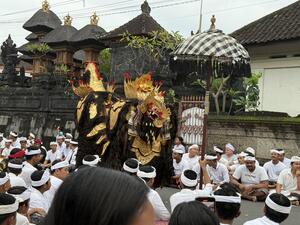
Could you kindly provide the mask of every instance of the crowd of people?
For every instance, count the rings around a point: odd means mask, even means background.
[[[166,207],[159,194],[153,187],[156,176],[156,169],[149,165],[142,165],[134,158],[127,159],[124,163],[121,172],[99,167],[101,159],[95,155],[86,155],[82,161],[83,166],[75,168],[77,149],[78,144],[73,138],[71,134],[58,134],[50,144],[48,152],[43,146],[41,141],[31,134],[27,137],[19,137],[15,132],[11,132],[7,138],[0,134],[0,150],[3,161],[3,170],[0,174],[0,225],[22,225],[29,224],[62,225],[68,224],[73,225],[108,225],[112,224],[125,225],[151,225],[158,224],[181,225],[200,225],[233,224],[234,219],[242,213],[240,208],[242,198],[253,201],[265,201],[264,216],[244,223],[246,225],[257,224],[279,224],[287,218],[290,213],[292,204],[299,205],[300,177],[300,157],[294,155],[290,160],[285,157],[283,149],[274,149],[270,151],[271,160],[261,167],[255,157],[255,150],[249,147],[245,151],[235,154],[235,147],[231,144],[226,144],[224,152],[221,147],[216,146],[201,159],[199,146],[195,144],[190,146],[186,149],[180,137],[176,138],[175,144],[173,148],[173,159],[174,175],[171,179],[172,186],[181,189],[170,197],[171,211]]]

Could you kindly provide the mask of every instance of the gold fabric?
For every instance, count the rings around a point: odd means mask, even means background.
[[[125,104],[125,101],[119,101],[113,104],[111,109],[110,112],[110,129],[113,129],[116,123],[120,112],[122,108]]]
[[[89,115],[90,119],[92,119],[96,117],[97,113],[97,105],[94,103],[92,103],[89,108]]]
[[[110,143],[110,141],[107,141],[103,146],[101,155],[105,155],[103,154],[105,153],[107,148]]]
[[[91,132],[87,134],[87,137],[92,137],[96,135],[97,133],[98,135],[98,132],[105,129],[106,128],[106,124],[105,123],[101,123],[97,125],[90,131]]]
[[[139,137],[134,137],[134,141],[133,142],[131,151],[135,152],[135,154],[137,158],[141,163],[143,165],[147,164],[148,163],[156,156],[160,156],[161,146],[161,141],[160,134],[157,139],[153,141],[152,145],[150,144],[148,144]]]

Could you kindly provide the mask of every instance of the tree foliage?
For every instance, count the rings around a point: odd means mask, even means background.
[[[46,43],[31,43],[33,44],[29,44],[26,46],[26,50],[34,54],[43,55],[47,54],[47,53],[52,50],[51,49]]]
[[[108,81],[109,79],[110,70],[111,56],[111,49],[109,48],[107,48],[103,50],[99,53],[99,62],[101,75],[107,78]]]

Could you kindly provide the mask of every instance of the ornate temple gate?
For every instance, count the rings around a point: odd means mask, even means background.
[[[192,144],[196,144],[200,145],[202,144],[202,140],[204,112],[204,96],[183,96],[180,101],[179,103],[178,116],[178,130],[177,134],[183,137],[185,143],[190,145]]]

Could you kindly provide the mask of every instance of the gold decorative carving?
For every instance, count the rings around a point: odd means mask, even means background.
[[[64,25],[66,25],[71,26],[73,18],[68,14],[68,15],[64,17]]]
[[[90,24],[93,25],[98,25],[99,18],[96,13],[95,11],[94,13],[90,18]]]
[[[97,141],[96,144],[100,144],[104,139],[106,139],[107,136],[106,135],[102,135]]]
[[[120,112],[122,108],[125,104],[127,102],[123,101],[119,101],[113,104],[111,109],[110,110],[110,129],[113,129],[116,123]]]
[[[110,141],[106,142],[103,146],[101,155],[104,155],[108,146],[110,143]]]
[[[50,8],[50,6],[47,0],[44,0],[42,3],[42,9],[44,12],[48,12]]]

